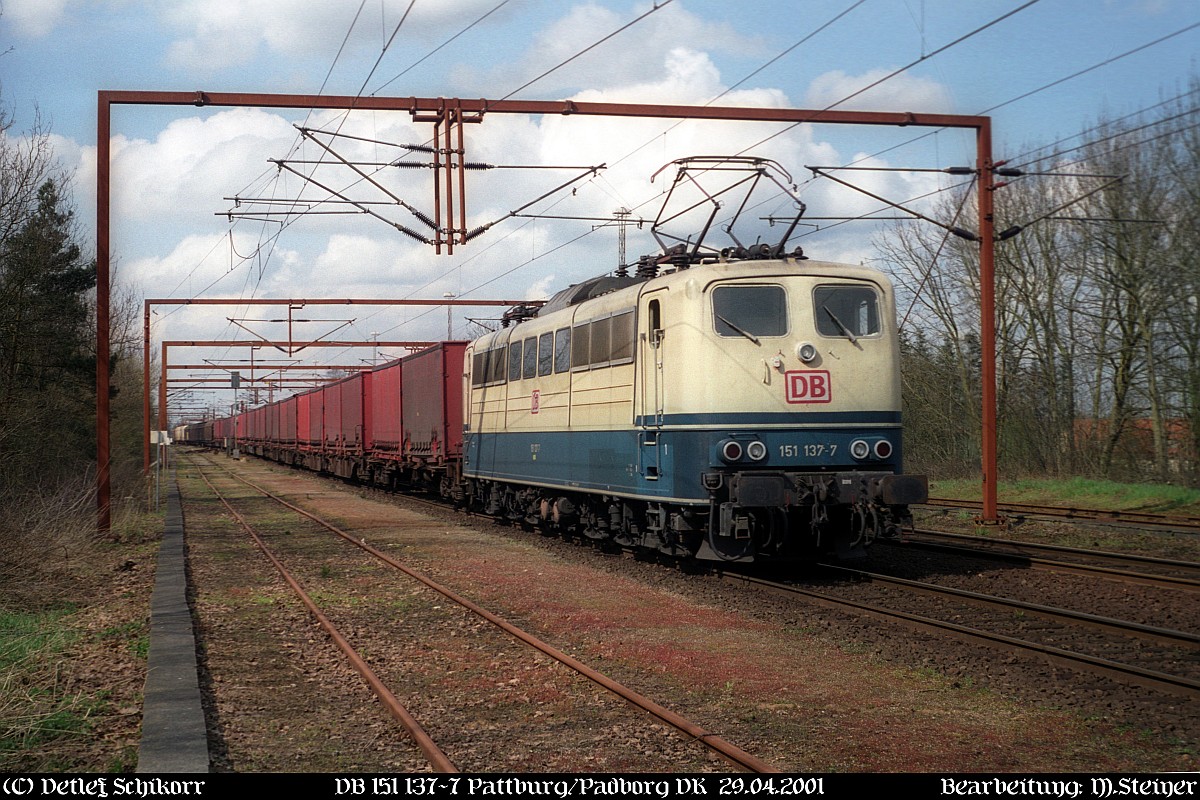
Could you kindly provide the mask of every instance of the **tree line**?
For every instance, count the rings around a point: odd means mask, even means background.
[[[13,525],[13,512],[31,497],[48,497],[67,491],[78,499],[70,505],[86,507],[95,469],[95,281],[95,262],[78,223],[72,198],[72,177],[56,160],[48,127],[37,118],[27,130],[19,131],[9,111],[0,107],[0,507]],[[114,492],[141,496],[136,455],[140,436],[140,374],[134,357],[141,344],[134,337],[137,303],[129,293],[119,293],[114,312],[111,370],[113,374]]]
[[[995,244],[998,432],[1002,475],[1088,475],[1200,485],[1200,130],[1200,79],[1193,77],[1185,90],[1142,113],[1099,123],[1083,133],[1084,144],[1033,147],[1005,166],[1023,171],[995,191],[996,231],[1020,230]],[[876,243],[897,279],[901,305],[907,466],[940,474],[966,475],[978,471],[980,419],[979,246],[926,223],[904,221],[878,237]],[[934,218],[959,227],[975,218],[974,196],[966,185],[944,193]]]

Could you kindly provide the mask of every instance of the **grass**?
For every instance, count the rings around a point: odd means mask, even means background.
[[[52,740],[86,731],[90,705],[82,696],[66,693],[60,682],[59,666],[77,635],[70,626],[69,618],[75,609],[64,609],[34,613],[0,609],[0,769],[4,769],[7,761],[15,754]]]
[[[1107,510],[1138,511],[1185,515],[1200,515],[1200,489],[1163,484],[1131,484],[1105,480],[1077,477],[1062,479],[1038,479],[1032,478],[998,482],[997,493],[999,502],[1026,503]],[[931,483],[930,491],[931,497],[960,499],[980,499],[982,495],[980,482],[973,480],[956,479],[952,480],[936,480]]]
[[[149,645],[149,629],[148,620],[139,620],[125,623],[107,628],[99,633],[99,639],[111,639],[126,640],[126,645],[131,653],[141,660],[147,660]]]
[[[139,591],[147,591],[144,577],[153,576],[155,544],[161,535],[162,513],[147,513],[130,504],[116,506],[110,535],[97,536],[89,486],[79,491],[67,486],[59,492],[10,499],[0,511],[0,533],[6,545],[0,551],[0,771],[46,772],[126,769],[132,763],[127,740],[139,717],[130,710],[140,698],[127,685],[140,687],[137,664],[143,672],[150,638],[144,603],[135,600]]]

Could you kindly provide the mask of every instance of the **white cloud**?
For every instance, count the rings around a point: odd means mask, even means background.
[[[386,227],[381,226],[362,229],[379,233],[336,234],[329,237],[323,251],[315,258],[313,275],[316,282],[336,290],[340,296],[364,297],[374,295],[396,297],[401,288],[419,286],[435,276],[431,259],[423,250],[423,245],[399,246],[399,233],[389,233]]]
[[[355,22],[355,4],[304,0],[263,0],[215,3],[210,0],[179,0],[154,6],[163,20],[180,34],[167,49],[167,61],[171,66],[206,73],[245,64],[263,53],[294,59],[314,57],[328,62],[337,53],[353,22],[354,28],[342,56],[350,63],[367,53],[379,54],[410,4],[408,0],[386,0],[371,4]],[[491,0],[441,0],[435,3],[416,3],[401,29],[401,38],[410,42],[414,39],[423,40],[462,27],[464,21],[480,16],[495,3]]]
[[[806,102],[808,108],[825,108],[835,104],[838,109],[850,109],[899,112],[908,111],[930,113],[950,113],[952,104],[949,93],[942,84],[923,78],[901,73],[860,94],[855,94],[890,74],[893,69],[876,69],[857,75],[849,75],[839,69],[825,73],[812,80],[807,93]],[[839,102],[852,95],[856,95],[844,103]]]
[[[2,19],[12,26],[18,36],[29,38],[40,38],[50,34],[65,15],[67,5],[72,0],[5,0],[2,7]]]
[[[605,90],[620,88],[624,91],[643,83],[655,83],[660,74],[664,43],[702,42],[708,50],[743,53],[759,46],[756,41],[736,32],[727,25],[711,23],[689,12],[680,3],[666,6],[587,52],[582,52],[649,9],[645,3],[619,13],[593,2],[574,5],[564,16],[551,22],[534,34],[528,48],[520,58],[494,66],[487,74],[481,75],[467,69],[460,69],[454,76],[461,84],[495,87],[491,94],[513,92],[532,78],[538,78],[527,93],[545,97],[563,91],[573,92],[584,86]],[[671,102],[686,102],[678,97]],[[581,53],[567,64],[562,63]]]
[[[161,225],[186,219],[194,224],[198,213],[208,215],[229,205],[221,197],[235,195],[256,178],[272,170],[266,159],[284,154],[297,135],[294,129],[281,116],[254,109],[233,109],[202,117],[187,117],[174,120],[152,141],[115,136],[112,142],[112,199],[114,216],[130,221],[154,220]]]
[[[255,255],[258,242],[247,234],[234,235],[232,243],[227,235],[190,234],[178,239],[168,254],[142,256],[122,261],[119,273],[148,297],[195,296],[210,288],[210,293],[235,292],[240,290],[247,281],[246,274],[259,268],[258,258],[242,259],[242,255]],[[283,270],[295,265],[300,256],[294,251],[278,247],[271,255],[274,270]]]
[[[554,293],[563,287],[557,285],[556,281],[557,277],[554,273],[549,273],[536,281],[527,288],[525,292],[525,298],[532,300],[548,299]]]

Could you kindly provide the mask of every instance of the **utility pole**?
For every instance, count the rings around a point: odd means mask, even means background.
[[[627,264],[626,239],[626,229],[631,212],[628,208],[622,207],[617,209],[614,213],[617,220],[618,232],[618,269],[624,269]]]

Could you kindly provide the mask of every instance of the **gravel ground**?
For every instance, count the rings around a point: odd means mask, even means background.
[[[1131,771],[1195,769],[1195,708],[1144,718],[1137,704],[1107,685],[864,619],[723,584],[708,576],[695,576],[384,497],[248,460],[240,466],[303,505],[575,656],[787,771]],[[511,640],[449,608],[445,600],[368,564],[354,548],[317,539],[288,512],[268,510],[267,536],[297,562],[304,581],[456,763],[465,769],[496,771],[607,771],[728,769],[691,744],[558,667],[522,653]],[[187,522],[216,768],[236,771],[423,769],[420,756],[310,619],[285,593],[269,565],[205,496],[207,489],[183,472]],[[1055,587],[1058,577],[1024,570],[1031,596],[1104,595],[1098,586]],[[947,579],[974,581],[967,571]]]

